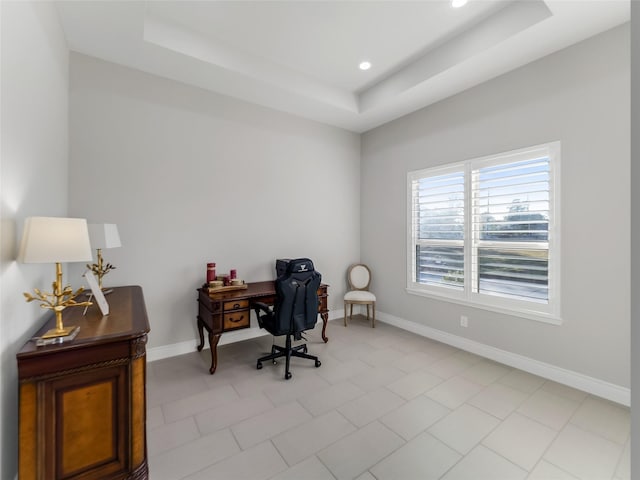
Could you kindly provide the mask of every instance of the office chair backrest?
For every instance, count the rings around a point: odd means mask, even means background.
[[[274,308],[274,314],[276,318],[277,335],[300,332],[314,327],[317,321],[318,305],[317,291],[321,282],[321,274],[315,270],[312,261],[305,258],[290,260],[285,274],[277,278],[275,283],[276,297]]]

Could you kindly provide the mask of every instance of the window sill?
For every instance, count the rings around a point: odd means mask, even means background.
[[[456,304],[514,316],[553,325],[561,325],[563,322],[559,316],[517,308],[504,307],[472,301],[460,298],[454,298],[447,296],[425,291],[420,289],[406,288],[407,293]]]

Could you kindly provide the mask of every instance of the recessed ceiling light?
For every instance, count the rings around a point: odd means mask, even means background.
[[[367,70],[371,68],[371,63],[367,61],[364,61],[359,64],[359,68],[362,70]]]
[[[468,0],[452,0],[451,2],[451,6],[454,8],[459,8],[463,6],[467,3]]]

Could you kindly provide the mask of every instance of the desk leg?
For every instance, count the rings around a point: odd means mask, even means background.
[[[221,334],[217,334],[209,333],[209,342],[211,351],[212,361],[210,370],[210,374],[214,374],[217,367],[217,347]]]
[[[323,322],[322,334],[322,338],[325,343],[329,342],[328,341],[328,337],[326,335],[326,329],[328,321],[328,313],[326,312],[320,314]]]
[[[203,333],[204,325],[199,315],[197,318],[197,326],[199,335],[200,343],[197,348],[199,352],[203,350],[204,344],[204,337]]]

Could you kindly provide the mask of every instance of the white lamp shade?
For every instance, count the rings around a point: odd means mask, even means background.
[[[88,224],[91,246],[95,249],[105,249],[121,247],[121,242],[116,224]]]
[[[87,224],[86,219],[51,217],[28,217],[25,222],[18,260],[24,263],[61,263],[90,261],[92,257]]]

